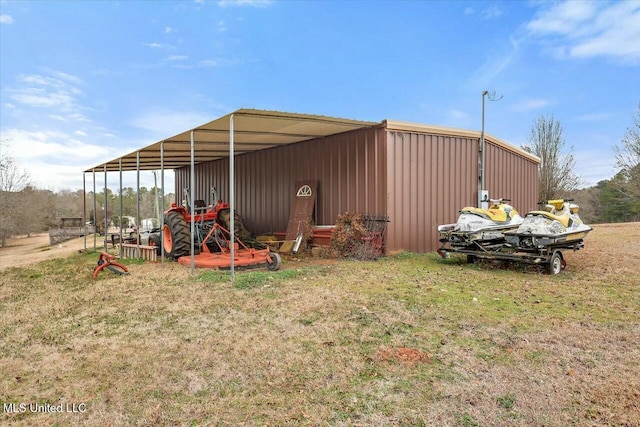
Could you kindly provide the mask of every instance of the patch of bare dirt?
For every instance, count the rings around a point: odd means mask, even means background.
[[[401,348],[381,349],[377,352],[377,358],[383,362],[393,362],[409,366],[413,366],[422,363],[432,363],[432,356],[429,354],[421,351],[421,350],[412,348],[400,347]]]
[[[614,275],[618,274],[631,275],[637,274],[637,260],[640,256],[640,222],[632,223],[598,224],[592,226],[593,230],[584,240],[585,248],[577,252],[564,251],[567,262],[567,268],[576,271],[587,270],[602,275]]]
[[[0,271],[7,268],[14,267],[22,267],[53,258],[67,257],[84,249],[84,237],[73,239],[57,245],[50,246],[48,232],[27,237],[25,236],[7,240],[7,247],[0,248]],[[93,248],[93,234],[87,237],[87,248]],[[97,244],[101,246],[102,242],[101,237],[98,237]]]

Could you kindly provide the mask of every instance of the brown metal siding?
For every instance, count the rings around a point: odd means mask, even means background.
[[[389,131],[387,137],[387,154],[388,212],[390,219],[387,238],[387,251],[403,250],[419,252],[431,251],[437,249],[437,225],[455,221],[459,208],[475,204],[477,189],[476,173],[477,167],[477,142],[473,139],[415,133]]]
[[[316,224],[334,224],[338,214],[345,212],[363,212],[381,214],[386,213],[385,181],[386,177],[385,132],[383,128],[369,128],[237,156],[235,161],[236,209],[243,218],[248,229],[255,233],[261,233],[285,230],[289,217],[292,194],[297,181],[315,179],[319,180],[316,210]],[[228,202],[228,159],[196,165],[196,197],[209,201],[209,187],[216,186],[222,199]],[[177,194],[182,195],[182,188],[189,186],[189,167],[175,170]]]
[[[524,216],[528,211],[536,209],[538,189],[537,173],[538,165],[530,160],[504,149],[489,142],[487,146],[485,183],[491,198],[505,197],[511,199],[511,204]]]
[[[387,157],[388,213],[390,217],[387,239],[387,251],[406,250],[420,252],[432,251],[438,248],[437,225],[455,222],[461,207],[477,205],[478,139],[474,138],[436,135],[395,131],[387,131]],[[485,183],[491,197],[504,197],[511,198],[515,207],[523,212],[535,208],[537,189],[537,165],[530,160],[488,142],[487,147],[487,175]]]

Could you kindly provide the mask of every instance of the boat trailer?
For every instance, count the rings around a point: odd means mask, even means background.
[[[581,239],[579,240],[556,242],[536,248],[524,248],[515,246],[505,243],[490,245],[484,245],[476,243],[468,246],[452,247],[447,247],[443,246],[436,251],[444,259],[448,259],[451,253],[467,254],[467,263],[474,263],[477,259],[496,260],[514,262],[525,264],[538,265],[544,266],[546,274],[557,274],[567,267],[562,251],[567,250],[577,251],[584,247],[584,241]]]

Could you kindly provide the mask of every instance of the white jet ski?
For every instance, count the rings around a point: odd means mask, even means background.
[[[521,225],[515,230],[505,231],[504,236],[508,246],[527,251],[533,251],[551,247],[578,248],[583,246],[582,240],[588,235],[592,228],[582,222],[578,214],[579,208],[578,204],[568,203],[573,199],[548,200],[544,211],[530,211],[525,217]]]
[[[466,207],[461,210],[458,220],[455,224],[438,225],[439,241],[444,244],[449,243],[452,247],[463,248],[468,247],[487,246],[504,243],[504,232],[511,230],[515,230],[522,224],[523,219],[514,207],[504,202],[510,202],[510,198],[490,199],[491,204],[488,209],[484,209],[472,207]]]

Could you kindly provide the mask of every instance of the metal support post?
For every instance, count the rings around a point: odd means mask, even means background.
[[[164,214],[165,200],[164,195],[165,191],[164,186],[164,142],[165,141],[161,142],[160,150],[161,164],[160,162],[161,170],[161,222],[160,235],[161,257],[161,266],[165,267],[164,266],[165,257],[164,238]]]
[[[190,271],[193,276],[194,272],[195,260],[194,258],[195,254],[194,255],[195,247],[194,243],[195,235],[195,224],[194,220],[195,216],[194,203],[195,169],[194,171],[195,157],[195,130],[191,130],[190,153],[191,154],[190,161],[190,193],[189,208],[191,216],[190,228],[191,240],[190,244],[191,264]]]
[[[119,160],[119,190],[120,196],[119,194],[120,206],[120,217],[119,224],[120,222],[119,239],[119,255],[122,259],[123,253],[123,245],[122,247],[123,239],[123,197],[122,174],[122,157]]]
[[[96,184],[95,169],[92,169],[93,179],[93,228],[94,228],[93,232],[94,236],[94,253],[97,249],[97,212],[96,189]]]
[[[230,265],[230,278],[233,283],[235,273],[234,269],[235,265],[235,203],[234,160],[234,117],[233,113],[230,117],[230,132],[229,155],[229,183],[230,221],[230,256],[231,260]]]
[[[136,204],[136,229],[137,237],[136,235],[137,251],[137,257],[141,257],[140,246],[140,153],[139,150],[136,154],[136,169],[137,173]]]
[[[104,198],[105,196],[104,205],[104,245],[103,247],[106,252],[107,250],[107,237],[108,233],[107,212],[108,205],[107,180],[107,165],[105,162],[104,169]]]

